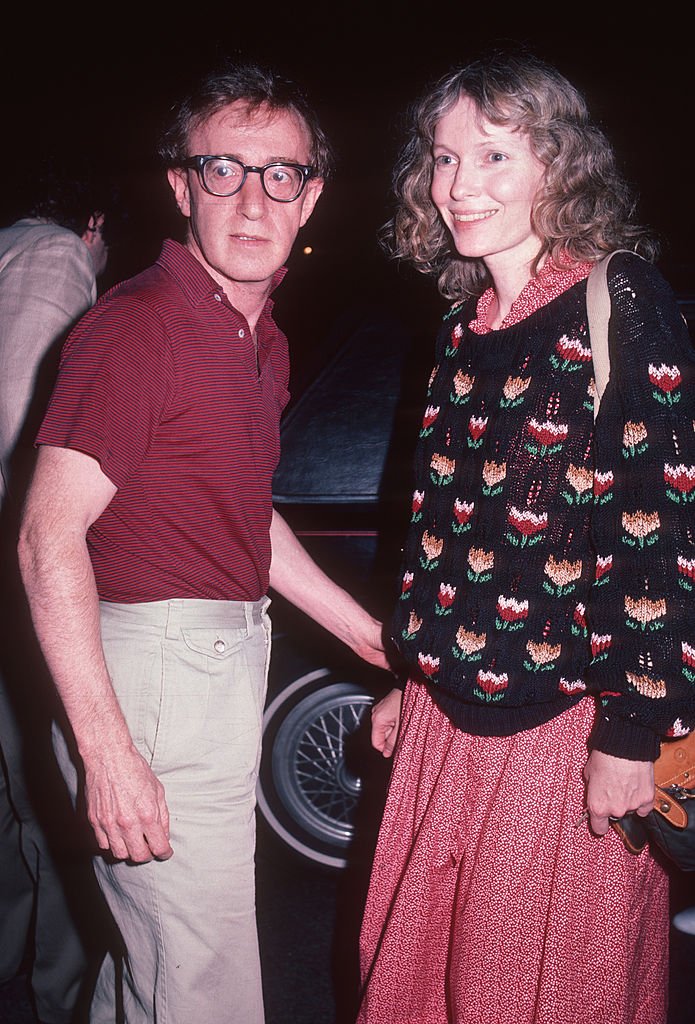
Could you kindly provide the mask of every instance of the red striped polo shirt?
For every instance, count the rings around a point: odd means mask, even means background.
[[[272,319],[272,303],[269,299],[257,323],[258,357],[247,321],[231,304],[197,259],[181,244],[167,240],[155,265],[111,290],[84,316],[64,346],[58,380],[36,442],[78,450],[94,457],[118,491],[86,537],[101,600],[130,603],[182,598],[257,600],[268,590],[270,559],[271,484],[279,456],[279,420],[287,401],[289,366],[286,340]],[[285,276],[283,270],[277,272],[275,285]]]

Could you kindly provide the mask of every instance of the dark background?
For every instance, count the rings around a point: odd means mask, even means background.
[[[338,170],[301,237],[314,251],[308,258],[298,251],[291,260],[292,284],[278,292],[278,315],[289,334],[298,374],[307,353],[321,348],[330,324],[356,306],[387,303],[434,326],[440,305],[430,282],[389,264],[377,249],[376,232],[389,213],[389,176],[400,138],[399,119],[406,106],[432,79],[493,45],[520,45],[557,66],[585,94],[593,115],[615,144],[623,172],[639,193],[639,219],[654,229],[662,244],[661,268],[680,294],[695,290],[690,244],[693,170],[692,33],[684,23],[664,18],[675,8],[651,9],[648,23],[634,8],[617,7],[598,22],[586,5],[523,6],[523,14],[510,14],[498,3],[359,3],[316,6],[299,1],[232,4],[184,2],[177,10],[162,5],[155,15],[143,0],[140,5],[59,9],[47,15],[14,6],[15,25],[4,25],[0,75],[4,148],[0,213],[5,222],[13,217],[20,184],[41,155],[87,152],[119,180],[130,219],[111,260],[105,284],[138,271],[157,257],[162,237],[182,228],[154,153],[162,116],[187,83],[223,55],[268,62],[305,85],[338,152]]]

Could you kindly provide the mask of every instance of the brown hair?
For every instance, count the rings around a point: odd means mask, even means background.
[[[255,64],[241,64],[226,62],[203,78],[201,82],[173,108],[169,123],[162,136],[159,147],[160,156],[168,167],[178,167],[188,155],[188,142],[191,130],[228,104],[239,101],[247,104],[252,111],[264,106],[273,111],[290,111],[299,117],[306,126],[311,140],[311,162],[317,176],[325,179],[329,177],[333,167],[333,156],[331,147],[314,111],[297,85],[268,69]]]

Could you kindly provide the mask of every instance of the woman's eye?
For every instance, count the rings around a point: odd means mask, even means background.
[[[448,167],[454,165],[454,158],[448,154],[441,154],[435,158],[435,166],[440,167]]]
[[[498,152],[494,152],[489,155],[489,160],[494,163],[497,162],[502,162],[508,160],[505,154]]]

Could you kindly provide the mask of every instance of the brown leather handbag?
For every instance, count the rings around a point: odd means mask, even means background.
[[[632,813],[612,821],[612,825],[632,853],[639,853],[648,842],[659,849],[683,871],[695,871],[695,731],[684,737],[662,741],[660,755],[654,764],[655,790],[654,808],[645,818]]]

